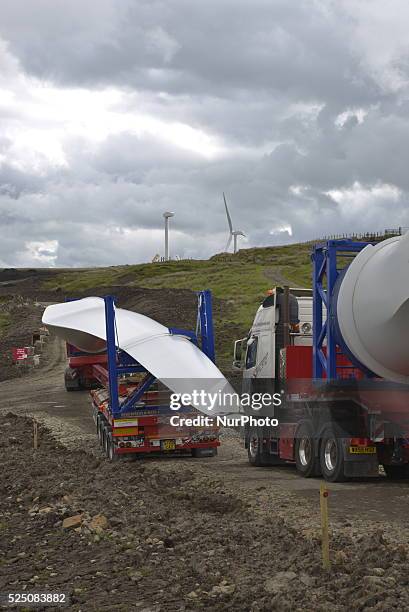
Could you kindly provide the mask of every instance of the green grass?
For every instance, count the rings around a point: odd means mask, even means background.
[[[43,283],[43,288],[54,290],[60,289],[69,293],[73,293],[101,286],[117,284],[116,279],[120,274],[121,267],[116,268],[98,268],[87,270],[75,270],[53,275],[53,277]]]
[[[9,326],[11,322],[10,316],[9,313],[0,313],[0,338],[5,335]]]
[[[224,366],[231,362],[232,340],[246,334],[253,320],[255,311],[260,302],[271,287],[288,283],[294,286],[311,286],[311,264],[310,260],[311,244],[280,246],[242,250],[235,255],[217,255],[209,260],[192,260],[133,265],[82,270],[65,271],[55,275],[43,285],[49,289],[57,289],[71,295],[94,288],[125,284],[138,287],[200,290],[209,288],[216,297],[227,301],[228,308],[224,309],[223,320],[215,319],[215,332],[226,338],[218,352],[218,363]]]

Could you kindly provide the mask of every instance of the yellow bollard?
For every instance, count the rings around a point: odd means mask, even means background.
[[[320,506],[321,514],[322,546],[322,553],[323,567],[326,571],[330,569],[329,542],[329,531],[328,508],[328,497],[329,493],[327,488],[325,484],[321,482],[320,487]]]

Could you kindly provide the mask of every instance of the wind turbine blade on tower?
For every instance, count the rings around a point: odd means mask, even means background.
[[[227,252],[231,244],[232,240],[232,235],[231,233],[229,237],[224,251]]]
[[[226,199],[224,192],[223,191],[223,196],[226,212],[226,214],[229,226],[230,232],[233,232],[233,227],[231,218],[229,212],[227,204]]]

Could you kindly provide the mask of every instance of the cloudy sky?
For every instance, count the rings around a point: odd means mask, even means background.
[[[325,234],[352,231],[375,231],[388,227],[409,226],[409,2],[403,0],[73,0],[16,0],[0,3],[0,266],[88,266],[150,261],[156,253],[163,254],[163,211],[173,210],[172,253],[184,257],[206,257],[224,249],[228,232],[221,193],[225,190],[235,227],[248,235],[242,246],[259,246],[311,239]]]

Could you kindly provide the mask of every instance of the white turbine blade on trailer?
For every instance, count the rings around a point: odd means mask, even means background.
[[[234,393],[233,389],[215,364],[195,345],[185,337],[171,334],[168,328],[144,315],[115,307],[118,346],[132,357],[174,392],[180,394],[203,390],[206,393]],[[91,297],[49,306],[45,310],[42,320],[45,325],[58,336],[82,350],[94,353],[100,352],[106,348],[105,307],[103,298]],[[192,403],[196,408],[210,415],[234,412],[238,412],[239,408],[224,407],[216,404],[210,413],[199,400]]]
[[[92,353],[98,353],[106,349],[105,314],[105,308],[104,299],[97,297],[89,297],[49,306],[44,310],[42,321],[60,337],[72,344],[81,350]],[[169,333],[168,328],[141,314],[128,311],[122,311],[132,316],[131,324],[137,335],[135,339],[155,336],[161,334]],[[127,315],[120,316],[120,324],[117,320],[118,337],[121,329],[121,334],[127,335],[123,328],[127,321]]]
[[[225,206],[226,214],[230,231],[232,234],[233,230],[233,227],[231,218],[229,212],[226,199],[224,192],[223,193],[223,197]]]

